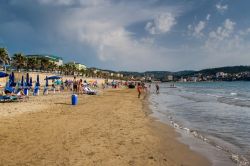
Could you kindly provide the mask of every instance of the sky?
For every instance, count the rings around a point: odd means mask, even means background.
[[[63,58],[65,62],[70,61],[74,61],[85,64],[89,67],[94,67],[119,71],[135,71],[164,70],[169,71],[192,70],[197,70],[207,68],[237,65],[250,65],[250,12],[249,8],[250,4],[250,0],[138,0],[0,0],[0,47],[6,47],[11,55],[15,53],[34,54],[50,54],[59,56]]]

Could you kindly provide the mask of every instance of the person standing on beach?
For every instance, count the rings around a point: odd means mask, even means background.
[[[156,94],[159,94],[159,86],[157,82],[155,86],[156,86]]]
[[[76,77],[74,77],[73,84],[73,93],[77,93],[78,87],[78,83],[76,79]]]
[[[138,83],[137,88],[138,93],[138,97],[139,99],[141,94],[142,88],[142,87],[140,83]]]

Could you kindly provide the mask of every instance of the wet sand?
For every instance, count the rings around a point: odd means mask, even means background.
[[[196,153],[191,151],[186,145],[180,143],[176,140],[177,134],[171,127],[161,124],[148,116],[147,101],[138,98],[135,90],[125,90],[105,90],[97,96],[80,95],[78,105],[74,106],[70,105],[71,93],[63,93],[45,96],[32,97],[26,102],[0,104],[0,165],[66,165],[64,166],[72,165],[76,166],[89,165],[161,165],[178,166],[182,165],[199,166],[203,166],[210,165],[207,159]]]

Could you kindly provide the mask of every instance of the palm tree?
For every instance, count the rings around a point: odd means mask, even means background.
[[[49,66],[49,60],[46,58],[41,58],[40,61],[41,67],[40,65],[40,70],[47,71]]]
[[[62,65],[58,67],[58,69],[61,75],[62,74],[64,73],[65,75],[65,67],[66,66]]]
[[[10,63],[10,59],[7,51],[5,48],[0,48],[0,62],[3,64],[5,73],[6,71],[6,66],[5,65]]]
[[[62,70],[63,68],[63,70],[65,74],[65,75],[69,75],[70,70],[71,66],[70,64],[64,64]]]
[[[13,60],[13,64],[17,69],[18,71],[26,66],[26,57],[21,53],[16,53],[15,55],[14,53]]]
[[[26,68],[27,70],[31,69],[33,71],[37,66],[37,59],[33,57],[29,57],[28,59],[27,57],[27,63]]]
[[[82,69],[79,71],[82,76],[86,76],[86,69]]]
[[[58,67],[56,63],[54,62],[49,62],[48,69],[52,71],[56,71],[54,70],[58,69]]]

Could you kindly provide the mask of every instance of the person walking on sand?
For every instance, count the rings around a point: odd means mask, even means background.
[[[155,86],[156,86],[156,94],[159,94],[159,86],[157,82]]]
[[[78,89],[78,80],[77,82],[76,77],[74,77],[73,84],[73,93],[77,93]]]
[[[138,97],[139,99],[141,94],[142,88],[142,87],[140,83],[138,83],[137,88],[138,93]]]

